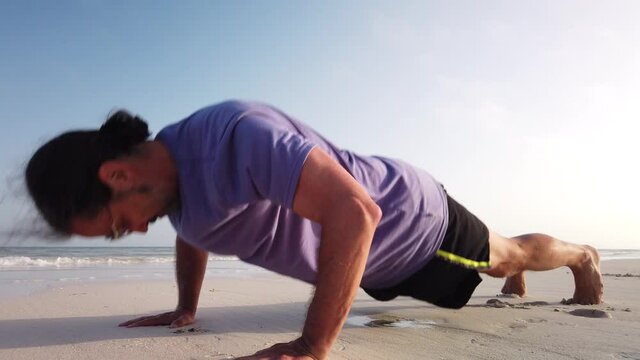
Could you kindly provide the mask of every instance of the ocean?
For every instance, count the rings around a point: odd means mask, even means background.
[[[151,267],[161,267],[165,265],[171,265],[171,269],[175,262],[174,247],[0,247],[0,271],[27,270],[89,269],[104,268],[125,268],[129,266],[138,266],[145,265]],[[602,260],[630,259],[640,259],[640,249],[599,249]],[[225,256],[209,255],[209,268],[215,270],[232,269],[238,266],[239,260],[231,256]]]
[[[14,296],[66,285],[106,281],[147,280],[175,279],[175,249],[171,247],[0,247],[0,300]],[[223,276],[240,277],[249,277],[266,271],[245,263],[234,257],[211,255],[207,265],[207,277]]]
[[[174,247],[0,247],[0,300],[16,294],[24,294],[53,287],[77,283],[107,281],[170,279],[175,277],[174,263],[175,263]],[[207,267],[207,277],[223,276],[248,277],[257,275],[266,271],[257,267],[246,264],[234,257],[210,255]],[[610,249],[599,249],[602,261],[621,259],[640,259],[640,250]]]

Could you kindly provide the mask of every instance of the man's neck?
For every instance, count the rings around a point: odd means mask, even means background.
[[[173,157],[166,146],[162,143],[158,141],[148,141],[143,144],[139,145],[144,157],[145,169],[149,181],[168,191],[172,191],[176,198],[179,194],[178,187],[178,174],[176,164]]]

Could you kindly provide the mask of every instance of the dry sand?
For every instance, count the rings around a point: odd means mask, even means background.
[[[207,277],[202,292],[197,323],[179,330],[165,327],[125,329],[117,327],[118,323],[136,316],[164,311],[175,307],[176,286],[170,281],[115,282],[66,286],[0,302],[0,359],[225,359],[252,353],[277,342],[289,341],[296,337],[304,321],[305,310],[312,288],[303,283],[274,275],[259,275],[249,279],[225,277]],[[640,260],[604,261],[605,303],[597,306],[563,305],[559,301],[572,295],[572,277],[567,269],[559,269],[551,272],[527,274],[529,296],[523,299],[496,297],[502,282],[496,279],[485,278],[467,307],[460,310],[447,310],[405,298],[385,303],[375,301],[362,292],[357,296],[349,320],[331,354],[332,359],[640,359]]]

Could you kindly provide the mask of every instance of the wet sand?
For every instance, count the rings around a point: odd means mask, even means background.
[[[252,353],[277,342],[289,341],[296,337],[303,324],[306,308],[312,288],[304,283],[275,275],[261,274],[245,279],[208,275],[203,286],[197,323],[181,329],[163,327],[126,329],[117,327],[118,323],[133,317],[172,309],[177,301],[175,283],[165,280],[114,282],[66,285],[28,295],[21,295],[0,301],[0,359],[227,359]],[[362,292],[358,295],[347,323],[331,354],[330,359],[640,359],[640,260],[614,260],[603,262],[605,304],[591,306],[565,305],[561,300],[572,296],[573,282],[569,269],[559,269],[551,272],[527,274],[529,296],[524,298],[496,296],[502,284],[501,280],[486,277],[467,306],[460,310],[447,310],[406,298],[383,303],[374,300]]]

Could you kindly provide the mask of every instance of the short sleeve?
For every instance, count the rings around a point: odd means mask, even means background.
[[[255,200],[260,199],[267,199],[292,209],[295,194],[302,169],[308,155],[315,145],[296,131],[295,127],[283,119],[275,119],[257,114],[251,114],[239,119],[234,129],[231,141],[232,151],[230,161],[233,165],[232,176],[236,177],[228,181],[236,181],[237,189],[245,193],[243,197]]]

